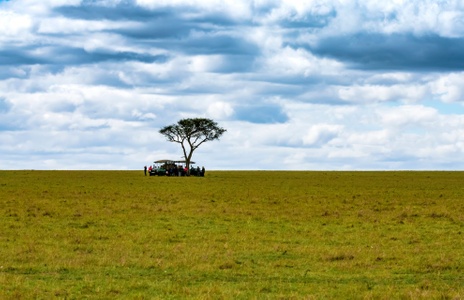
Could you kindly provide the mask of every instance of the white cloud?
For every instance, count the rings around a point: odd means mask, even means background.
[[[325,124],[318,124],[311,127],[303,137],[303,144],[311,146],[321,146],[321,144],[325,144],[329,142],[335,138],[340,135],[344,127],[339,125]]]
[[[268,72],[273,72],[276,77],[297,76],[301,76],[305,78],[316,75],[316,76],[327,75],[333,75],[343,70],[342,64],[334,60],[323,58],[318,58],[301,48],[295,50],[289,47],[280,48],[280,46],[275,52],[267,56],[265,61],[262,62],[263,66],[263,72],[270,73]]]
[[[209,13],[214,12],[221,13],[225,13],[230,16],[237,19],[248,18],[251,16],[251,9],[249,1],[235,0],[204,0],[200,1],[190,0],[136,0],[136,3],[141,6],[153,9],[161,7],[185,7],[183,6],[192,7],[196,7],[200,11],[208,12]]]
[[[102,21],[75,20],[70,20],[66,18],[61,17],[59,18],[48,18],[44,20],[41,20],[38,29],[38,33],[47,34],[52,34],[56,33],[63,34],[82,34],[88,32],[95,32],[109,29],[120,26],[115,26],[112,22]]]
[[[398,107],[390,108],[386,108],[378,112],[383,123],[383,125],[389,128],[395,128],[407,126],[417,126],[419,127],[432,125],[436,122],[439,115],[436,109],[419,105],[406,105]]]
[[[362,86],[354,85],[347,87],[341,87],[338,91],[340,99],[350,102],[359,103],[370,103],[390,101],[396,102],[397,101],[402,101],[408,103],[414,103],[423,100],[427,94],[428,90],[427,86],[413,85],[392,85],[388,86],[384,85],[366,85]]]
[[[447,103],[458,102],[464,102],[464,88],[462,85],[464,78],[464,73],[451,73],[449,74],[441,75],[437,80],[430,82],[430,85],[433,93],[442,101]]]
[[[132,116],[133,116],[141,120],[152,120],[156,119],[156,115],[153,113],[143,113],[137,110],[137,109],[133,109],[135,110],[132,110]]]
[[[231,116],[234,112],[234,110],[230,104],[228,103],[217,101],[219,102],[214,102],[208,106],[207,112],[207,116],[213,119],[225,119]]]
[[[139,168],[158,157],[181,156],[180,147],[167,142],[157,132],[161,126],[171,124],[184,117],[210,117],[228,130],[220,141],[202,145],[193,158],[210,169],[437,169],[464,168],[461,158],[464,150],[464,118],[460,112],[444,115],[441,110],[427,105],[463,102],[463,63],[459,51],[464,30],[464,6],[458,1],[355,1],[280,1],[276,0],[240,1],[165,1],[137,0],[138,6],[126,1],[85,2],[86,8],[81,10],[82,1],[46,1],[18,0],[0,3],[0,109],[0,168],[91,169],[124,169]],[[358,38],[367,47],[380,41],[381,53],[354,46],[341,49],[340,40],[350,42]],[[393,33],[426,48],[404,49],[389,40]],[[451,43],[441,58],[439,42]],[[164,22],[168,25],[162,32],[154,30]],[[330,37],[323,51],[316,51]],[[75,6],[60,10],[61,5]],[[390,66],[399,57],[399,64]],[[371,35],[379,39],[370,42]]]
[[[31,17],[25,14],[20,14],[9,11],[0,11],[0,24],[3,24],[0,27],[0,32],[3,40],[7,37],[11,39],[12,38],[18,38],[19,35],[27,34],[33,25],[33,21],[32,21]]]

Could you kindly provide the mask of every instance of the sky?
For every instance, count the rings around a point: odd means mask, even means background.
[[[219,140],[203,144],[194,152],[193,161],[209,170],[464,170],[464,1],[456,0],[324,0],[201,0],[0,0],[0,170],[138,170],[158,159],[181,159],[183,154],[179,144],[169,142],[157,131],[184,118],[211,118],[228,131]]]

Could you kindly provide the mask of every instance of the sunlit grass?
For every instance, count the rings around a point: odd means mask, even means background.
[[[120,171],[0,171],[0,298],[112,298],[116,297],[147,298],[307,298],[460,298],[464,297],[464,203],[463,172],[208,172],[205,178],[144,177],[142,172]]]

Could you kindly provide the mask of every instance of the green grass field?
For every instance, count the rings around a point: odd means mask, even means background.
[[[0,299],[61,298],[219,299],[301,299],[366,298],[381,299],[464,298],[464,172],[208,172],[204,178],[145,177],[141,171],[0,171]]]

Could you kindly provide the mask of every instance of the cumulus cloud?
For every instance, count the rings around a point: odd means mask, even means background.
[[[214,0],[204,1],[104,0],[98,1],[76,0],[45,1],[16,0],[0,2],[0,57],[0,168],[9,169],[33,168],[46,169],[136,169],[159,157],[182,156],[178,145],[169,144],[156,131],[185,117],[209,117],[228,129],[221,141],[202,145],[193,159],[212,169],[460,169],[464,164],[460,159],[464,151],[463,118],[464,30],[464,6],[458,1],[348,1]]]
[[[304,145],[315,146],[320,146],[329,142],[341,134],[343,127],[339,125],[321,124],[316,124],[309,129],[302,139]]]
[[[464,78],[464,73],[460,72],[461,73],[453,73],[442,75],[437,79],[435,81],[431,81],[430,84],[432,92],[435,95],[441,100],[446,103],[459,102],[464,102],[464,89],[462,85]]]

